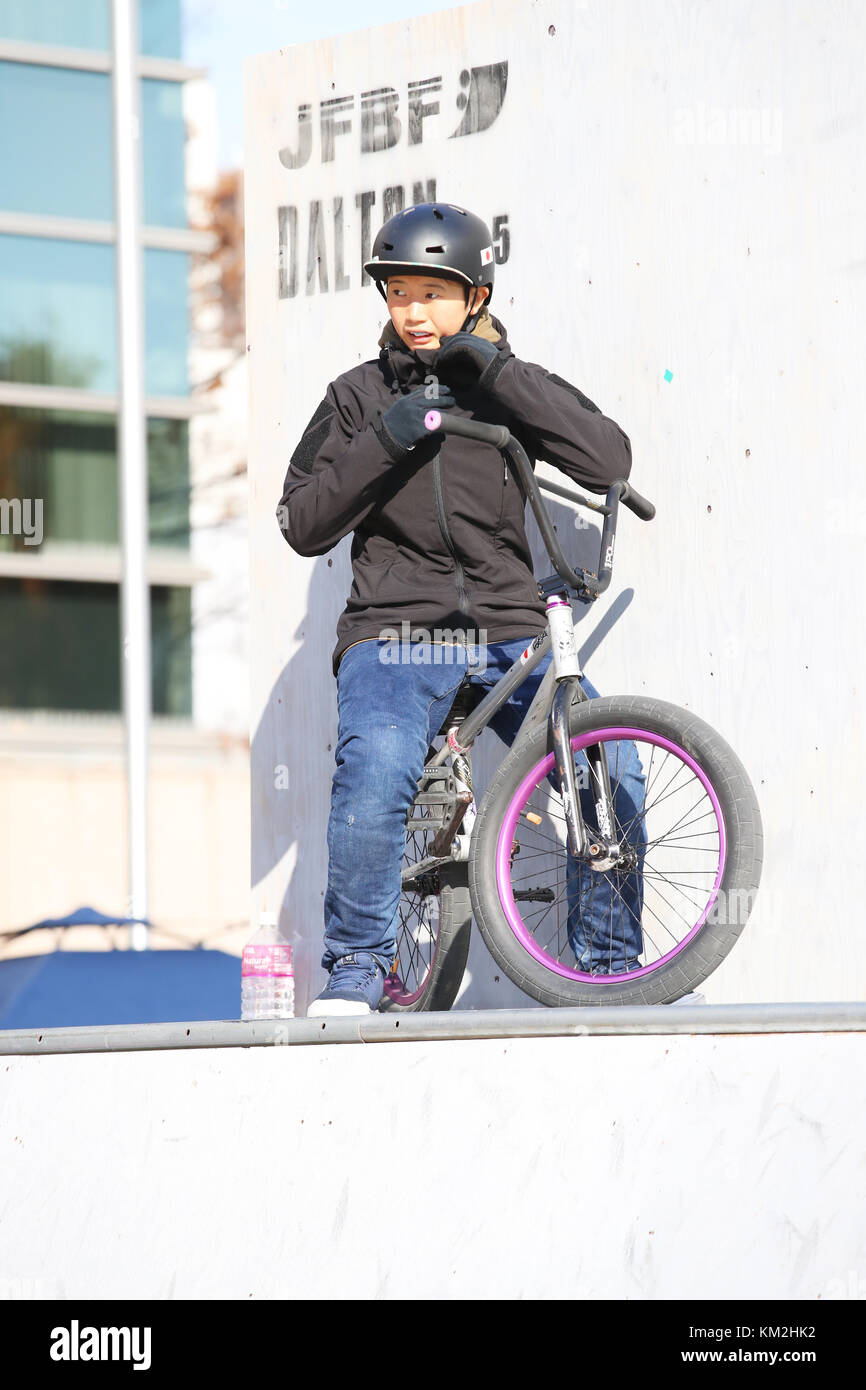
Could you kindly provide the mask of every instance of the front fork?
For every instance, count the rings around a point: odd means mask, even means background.
[[[593,744],[585,752],[589,773],[589,782],[600,834],[585,825],[581,810],[570,735],[569,712],[572,703],[588,698],[580,685],[581,674],[571,604],[562,592],[548,594],[546,605],[551,634],[552,657],[556,686],[549,717],[551,738],[566,821],[568,849],[573,857],[588,860],[594,870],[608,869],[619,858],[620,848],[614,839],[615,820],[608,764],[603,744]]]

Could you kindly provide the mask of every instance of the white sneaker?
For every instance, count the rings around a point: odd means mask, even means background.
[[[320,995],[308,1006],[307,1017],[336,1017],[368,1015],[377,1009],[383,993],[384,972],[375,957],[367,951],[358,951],[339,958],[332,967],[327,985]]]
[[[318,997],[309,1004],[306,1017],[337,1017],[371,1015],[372,1011],[367,1003],[359,1000],[333,999]]]

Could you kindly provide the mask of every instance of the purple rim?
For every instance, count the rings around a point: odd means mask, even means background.
[[[537,786],[553,768],[555,756],[551,753],[533,767],[521,782],[510,803],[500,831],[496,854],[496,878],[500,901],[512,931],[529,955],[554,973],[573,980],[590,981],[596,986],[615,985],[653,973],[665,963],[680,954],[701,928],[717,898],[726,862],[726,842],[724,820],[714,788],[702,770],[686,751],[672,741],[648,731],[626,727],[612,726],[571,737],[571,750],[581,750],[593,742],[634,740],[653,744],[677,755],[695,774],[707,792],[716,815],[720,838],[718,869],[710,898],[699,920],[681,942],[649,966],[607,977],[596,976],[561,965],[539,947],[525,926],[514,901],[510,870],[510,853],[520,812]]]

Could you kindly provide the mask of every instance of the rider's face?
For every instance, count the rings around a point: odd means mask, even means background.
[[[412,349],[439,349],[441,338],[459,331],[467,313],[479,307],[488,294],[487,286],[476,288],[467,307],[463,283],[450,279],[422,276],[395,276],[389,278],[387,284],[387,303],[393,325],[403,342]]]

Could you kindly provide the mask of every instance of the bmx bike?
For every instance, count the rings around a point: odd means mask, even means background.
[[[730,952],[747,922],[760,881],[763,841],[760,807],[747,771],[726,741],[698,716],[669,702],[641,696],[588,697],[581,686],[572,603],[590,604],[610,585],[619,503],[647,522],[656,509],[624,480],[614,481],[602,503],[561,485],[537,480],[523,447],[507,428],[430,411],[426,427],[494,444],[502,451],[535,515],[555,573],[537,584],[547,609],[547,625],[487,693],[465,677],[427,755],[415,798],[407,813],[396,953],[380,1007],[384,1011],[449,1010],[465,973],[473,917],[494,960],[521,991],[547,1006],[669,1004],[698,987]],[[471,746],[495,713],[550,652],[552,659],[515,738],[477,806],[473,792]],[[588,508],[603,518],[597,572],[570,568],[541,496],[540,488]]]

